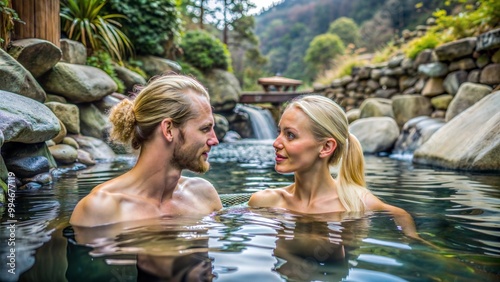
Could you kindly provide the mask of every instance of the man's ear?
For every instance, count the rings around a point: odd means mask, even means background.
[[[325,141],[320,151],[320,155],[319,156],[323,158],[323,157],[327,157],[331,156],[334,152],[337,146],[337,143],[335,139],[334,138],[330,138]]]
[[[173,132],[172,134],[173,123],[171,118],[167,118],[163,120],[162,120],[160,124],[160,129],[163,136],[167,141],[172,142],[173,140]]]

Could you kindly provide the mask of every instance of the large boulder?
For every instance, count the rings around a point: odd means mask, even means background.
[[[241,89],[239,82],[236,77],[232,73],[219,69],[215,69],[209,72],[205,77],[206,81],[206,86],[209,92],[211,100],[211,104],[214,108],[214,112],[218,112],[231,111],[235,107],[238,102],[240,97]]]
[[[126,92],[133,92],[135,86],[142,86],[147,84],[146,80],[142,76],[135,72],[124,67],[117,65],[115,67],[115,71],[117,75],[118,78],[124,83],[126,90]]]
[[[99,100],[117,90],[117,86],[110,76],[103,71],[95,67],[90,66],[64,63],[65,62],[60,62],[51,70],[40,78],[41,83],[45,90],[51,93],[58,94],[64,97],[69,101],[74,103],[91,102]]]
[[[424,143],[440,128],[445,124],[444,120],[442,119],[431,118],[427,116],[420,116],[411,119],[405,123],[399,136],[394,146],[393,153],[396,154],[411,154]]]
[[[99,139],[93,137],[78,135],[72,135],[71,137],[76,140],[80,148],[81,149],[86,151],[91,154],[92,159],[97,160],[110,160],[116,158],[116,154],[115,153],[110,146],[103,141]]]
[[[108,131],[111,127],[111,124],[108,119],[106,115],[101,112],[96,106],[91,103],[85,103],[79,105],[80,119],[80,128],[82,135],[89,136],[105,140],[109,136]]]
[[[149,55],[145,56],[138,56],[136,59],[142,62],[142,68],[150,78],[151,77],[164,74],[170,72],[180,72],[181,68],[179,64],[174,61],[159,57]]]
[[[57,102],[48,102],[44,104],[60,119],[60,120],[65,126],[68,133],[79,134],[80,132],[80,115],[79,110],[77,105]]]
[[[11,46],[8,51],[10,55],[28,70],[36,79],[51,69],[55,64],[59,62],[62,56],[61,50],[55,45],[49,41],[35,38],[30,38],[28,39],[24,39],[13,41]]]
[[[351,123],[348,130],[354,135],[355,135],[360,142],[364,153],[370,153],[372,154],[380,152],[387,152],[391,150],[399,135],[399,128],[396,122],[391,117],[373,117],[369,118],[359,119]]]
[[[3,101],[0,104],[0,129],[3,133],[5,142],[37,143],[49,140],[57,135],[60,131],[59,119],[54,115],[50,109],[43,104],[26,97],[12,93],[0,90],[0,99]]]
[[[500,131],[500,113],[497,106],[500,105],[500,90],[485,97],[462,113],[451,120],[432,135],[430,139],[414,152],[413,162],[417,163],[453,169],[485,171],[496,171],[500,170]]]
[[[0,90],[3,90],[18,94],[35,100],[43,103],[46,99],[46,94],[43,88],[38,83],[31,73],[18,62],[2,49],[0,47]]]

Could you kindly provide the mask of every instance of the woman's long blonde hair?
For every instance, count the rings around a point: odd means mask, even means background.
[[[365,207],[361,199],[365,193],[369,192],[366,186],[364,171],[364,158],[362,148],[359,142],[355,136],[349,133],[349,126],[346,114],[340,106],[330,99],[326,97],[318,95],[309,95],[299,97],[291,101],[286,108],[295,107],[303,111],[311,119],[311,129],[313,134],[319,142],[327,138],[333,138],[337,141],[337,146],[334,152],[330,157],[328,161],[329,165],[337,165],[341,159],[337,178],[339,199],[347,211],[364,211]]]

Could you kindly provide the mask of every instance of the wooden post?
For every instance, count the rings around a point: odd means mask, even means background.
[[[20,19],[26,23],[24,24],[17,23],[16,22],[12,39],[15,40],[29,38],[37,38],[46,40],[51,42],[60,48],[60,18],[59,14],[60,8],[60,0],[16,0],[12,2],[13,9],[18,13]]]

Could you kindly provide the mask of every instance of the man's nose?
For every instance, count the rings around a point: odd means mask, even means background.
[[[211,146],[215,146],[219,144],[219,141],[215,133],[214,128],[213,130],[212,128],[211,133],[207,142],[208,145]]]

